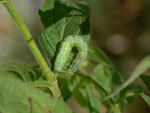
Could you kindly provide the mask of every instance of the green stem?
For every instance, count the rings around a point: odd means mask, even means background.
[[[44,59],[36,44],[33,39],[28,29],[24,23],[22,19],[14,7],[11,1],[12,0],[6,0],[8,1],[3,3],[3,4],[10,14],[17,25],[22,34],[30,49],[38,63],[42,69],[47,79],[52,85],[50,88],[51,89],[53,94],[56,98],[60,98],[61,96],[61,95],[57,82],[57,78],[56,80],[55,76],[50,69]]]
[[[121,113],[120,109],[118,104],[114,104],[116,105],[112,105],[112,109],[114,112],[115,113]]]

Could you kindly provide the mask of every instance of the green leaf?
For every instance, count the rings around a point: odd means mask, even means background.
[[[64,101],[67,101],[72,95],[76,87],[79,83],[80,81],[79,77],[75,76],[69,77],[70,78],[62,77],[63,75],[62,76],[58,76],[58,83],[60,87],[60,88]]]
[[[29,82],[38,80],[42,78],[42,74],[43,75],[41,70],[39,69],[41,68],[35,67],[31,67],[21,64],[10,64],[6,65],[0,66],[0,74],[5,76],[9,76],[21,79],[22,80],[25,82]]]
[[[121,72],[116,71],[112,72],[112,74],[113,78],[112,76],[112,81],[115,85],[119,85],[123,83],[124,82],[123,77],[120,73]]]
[[[10,78],[15,78],[19,79],[32,86],[37,87],[43,87],[48,88],[48,91],[50,91],[51,84],[47,81],[46,81],[41,69],[38,67],[33,67],[27,66],[23,64],[10,64],[6,65],[0,66],[0,75],[7,76],[12,77]]]
[[[88,84],[86,88],[87,94],[87,101],[88,99],[90,113],[101,113],[100,108],[100,102],[99,101],[92,91],[92,87]]]
[[[134,99],[135,96],[138,95],[144,91],[142,89],[139,85],[135,84],[130,84],[130,85],[123,89],[120,93],[119,101],[120,100],[121,101],[125,99],[126,99],[128,103],[131,103]]]
[[[150,92],[150,76],[149,76],[142,74],[140,77],[143,82],[146,86],[149,92]]]
[[[143,93],[140,94],[141,96],[148,105],[150,106],[150,97],[146,95]]]
[[[114,66],[105,53],[100,49],[91,45],[89,45],[88,54],[87,59],[88,59],[97,63],[105,63],[113,67],[114,67]]]
[[[124,113],[125,106],[126,104],[122,101],[123,102],[118,103],[121,113]]]
[[[77,86],[76,87],[73,93],[73,95],[76,100],[81,106],[89,108],[90,112],[91,113],[100,113],[100,103],[96,96],[95,95],[92,91],[92,90],[90,82],[88,82],[84,79],[81,79]]]
[[[126,97],[127,103],[132,103],[134,101],[135,97],[136,96],[128,96],[130,97]]]
[[[144,58],[136,68],[135,70],[131,76],[131,78],[129,80],[130,84],[132,82],[144,72],[150,68],[150,56],[146,56],[148,57]]]
[[[94,70],[94,76],[95,78],[99,83],[107,92],[111,92],[112,90],[112,75],[111,71],[107,68],[107,65],[102,63],[103,64],[100,64],[97,66],[96,67]]]
[[[90,21],[89,23],[90,10],[88,6],[84,4],[74,3],[69,2],[65,1],[47,0],[45,0],[45,2],[41,9],[40,7],[39,13],[40,17],[45,29],[45,32],[40,35],[40,41],[49,58],[52,62],[51,61],[52,65],[53,66],[55,59],[56,56],[58,52],[61,42],[69,35],[81,35],[87,43],[90,39]]]
[[[73,93],[73,95],[76,100],[80,105],[84,107],[88,107],[87,94],[86,90],[86,86],[89,84],[83,80],[81,80],[75,89]]]
[[[133,72],[132,74],[126,82],[119,87],[121,88],[119,88],[113,93],[105,98],[106,99],[107,99],[111,98],[117,94],[122,90],[136,79],[144,72],[150,68],[150,56],[148,56],[144,58],[139,64]]]
[[[61,113],[72,113],[72,111],[61,101],[54,98],[49,98],[51,97],[47,94],[35,88],[29,86],[18,79],[9,77],[8,76],[4,76],[0,74],[0,111],[4,113],[50,113],[60,113],[61,110]]]

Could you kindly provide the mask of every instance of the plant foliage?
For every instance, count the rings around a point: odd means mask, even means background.
[[[39,66],[28,66],[21,64],[11,64],[0,66],[0,112],[5,113],[72,113],[74,112],[65,104],[72,96],[80,106],[88,108],[90,113],[101,113],[101,105],[103,104],[106,108],[108,113],[123,113],[125,105],[132,102],[136,96],[141,96],[144,100],[150,107],[150,97],[148,96],[150,91],[150,76],[142,74],[149,69],[150,65],[150,56],[146,57],[141,62],[133,72],[133,73],[127,81],[124,80],[121,73],[117,71],[114,65],[109,59],[105,53],[100,49],[90,44],[89,43],[91,36],[91,29],[90,18],[91,10],[86,3],[75,3],[66,1],[50,0],[45,0],[44,4],[39,10],[39,14],[42,23],[44,27],[44,32],[40,34],[39,39],[42,46],[47,56],[50,61],[50,69],[55,76],[55,73],[53,69],[56,57],[60,49],[62,43],[67,36],[72,35],[80,35],[83,39],[88,45],[88,54],[86,59],[75,74],[70,78],[61,73],[57,73],[56,76],[63,99],[57,99],[52,95],[51,88],[53,84],[48,81],[47,80],[43,72]],[[140,85],[133,83],[135,79],[139,77],[139,76],[147,88],[147,92],[144,92]],[[71,53],[68,59],[67,66],[73,61],[78,51],[73,48]],[[115,90],[117,85],[121,85],[119,89]],[[6,0],[0,0],[0,3],[6,2]]]

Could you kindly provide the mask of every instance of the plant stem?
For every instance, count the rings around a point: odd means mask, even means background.
[[[119,105],[117,104],[113,105],[112,104],[112,109],[114,112],[115,113],[121,113],[120,108],[119,110]]]
[[[52,85],[51,87],[50,85],[50,88],[53,94],[56,98],[60,98],[61,96],[61,94],[58,86],[56,77],[55,76],[52,72],[48,66],[41,53],[33,39],[31,35],[31,34],[28,29],[24,23],[22,19],[16,10],[11,1],[12,0],[7,0],[7,2],[3,3],[3,4],[10,14],[17,25],[22,34],[30,49],[38,63],[42,69],[47,79]]]

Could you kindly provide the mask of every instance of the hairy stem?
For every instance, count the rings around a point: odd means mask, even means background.
[[[56,98],[60,98],[61,96],[61,95],[57,82],[57,78],[56,80],[55,76],[50,69],[47,64],[38,48],[31,35],[31,34],[28,29],[24,23],[22,19],[14,7],[11,1],[12,0],[6,0],[8,1],[3,3],[3,4],[8,11],[18,27],[24,38],[28,45],[28,46],[33,54],[38,63],[42,69],[47,79],[52,85],[51,87],[50,85],[50,88],[53,93],[53,94]]]

